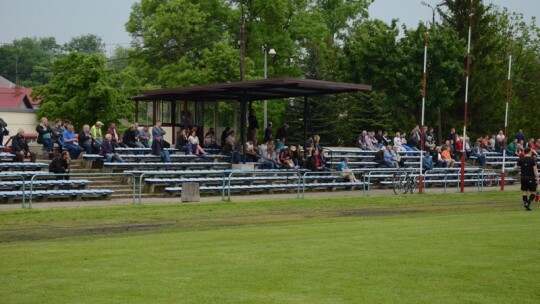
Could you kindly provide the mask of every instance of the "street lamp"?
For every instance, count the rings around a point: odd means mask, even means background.
[[[432,26],[436,25],[435,24],[435,14],[438,8],[442,6],[446,5],[446,2],[442,2],[434,6],[431,5],[425,1],[421,1],[421,5],[428,7],[432,10]],[[438,118],[438,137],[440,141],[442,138],[442,119],[441,106],[439,105],[437,106]]]
[[[421,5],[429,7],[432,11],[432,24],[435,24],[435,14],[437,9],[442,6],[446,4],[446,3],[443,2],[438,4],[434,6],[431,5],[425,1],[421,1]]]
[[[267,59],[268,55],[274,56],[277,54],[276,53],[275,49],[274,49],[269,46],[265,44],[262,48],[262,50],[264,54],[264,79],[267,79]],[[264,119],[263,117],[264,123],[264,128],[268,127],[267,126],[268,119],[267,108],[267,100],[264,100]]]

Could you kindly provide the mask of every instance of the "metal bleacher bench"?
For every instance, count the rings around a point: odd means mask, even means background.
[[[144,180],[148,184],[150,192],[155,192],[155,187],[158,186],[171,186],[170,187],[179,185],[185,182],[191,182],[198,183],[203,186],[210,184],[219,185],[229,181],[228,177],[222,176],[224,177],[201,177],[195,178],[191,177],[173,178],[148,178]],[[291,175],[282,175],[280,176],[235,176],[230,178],[231,183],[243,183],[244,185],[257,187],[261,184],[276,184],[280,182],[298,181],[298,177]],[[343,180],[343,176],[333,175],[324,175],[318,176],[314,175],[310,175],[305,177],[306,180],[323,180],[335,182],[337,180]]]
[[[36,190],[31,192],[27,190],[24,193],[25,197],[30,197],[30,193],[33,197],[48,198],[73,198],[78,200],[82,198],[91,197],[108,197],[112,195],[113,191],[108,189],[91,189],[79,190],[70,189],[66,190]],[[19,199],[23,197],[23,193],[23,191],[0,191],[0,199],[7,200]]]
[[[47,188],[70,187],[86,187],[90,185],[92,181],[81,179],[79,180],[37,180],[32,182],[32,186],[34,189],[39,188]],[[2,181],[0,184],[0,189],[8,189],[12,190],[19,189],[23,186],[23,182],[19,180],[13,181]],[[30,182],[25,182],[24,185],[27,190],[30,188]]]
[[[162,169],[171,168],[183,168],[181,169],[200,168],[202,167],[207,168],[219,168],[230,167],[231,164],[227,162],[166,162],[136,162],[138,163],[128,162],[121,163],[115,162],[106,162],[103,164],[106,171],[111,171],[115,169],[123,169],[121,170],[130,169],[155,169],[164,168]]]
[[[329,189],[344,188],[353,188],[364,187],[365,184],[362,182],[353,183],[349,182],[330,182],[326,183],[310,183],[300,184],[296,183],[278,184],[268,184],[246,185],[231,185],[230,187],[226,186],[224,187],[220,185],[218,186],[201,186],[199,191],[216,192],[221,192],[225,190],[248,192],[253,191],[262,191],[266,190],[273,191],[281,191],[289,189],[314,188],[325,188]],[[181,193],[183,187],[166,187],[165,190],[166,193],[171,194]]]
[[[116,152],[120,154],[126,153],[130,153],[131,154],[135,152],[147,152],[147,153],[151,152],[151,148],[133,148],[129,147],[125,148],[121,147],[119,147],[115,149]],[[170,152],[170,153],[174,153],[178,151],[178,149],[174,148],[166,148],[164,149]]]
[[[36,163],[28,162],[7,162],[3,163],[0,163],[0,170],[4,171],[7,170],[15,170],[15,169],[20,170],[24,170],[33,169],[31,170],[47,168],[48,164],[40,162],[34,162]]]

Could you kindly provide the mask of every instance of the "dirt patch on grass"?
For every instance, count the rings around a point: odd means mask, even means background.
[[[357,209],[355,210],[342,210],[338,212],[338,215],[344,217],[364,217],[379,216],[402,215],[413,214],[422,212],[419,210],[400,210],[378,209]]]

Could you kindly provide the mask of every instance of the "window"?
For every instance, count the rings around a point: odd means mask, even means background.
[[[138,103],[137,122],[141,125],[152,125],[153,123],[153,102],[151,101],[142,101]]]
[[[160,119],[163,124],[171,124],[172,122],[172,102],[170,101],[159,101],[156,103],[157,107],[157,118],[159,121]]]

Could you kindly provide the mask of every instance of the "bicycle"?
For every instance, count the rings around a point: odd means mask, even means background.
[[[412,194],[416,188],[418,183],[418,177],[408,172],[398,172],[393,175],[392,183],[394,194],[396,195],[409,193]]]

